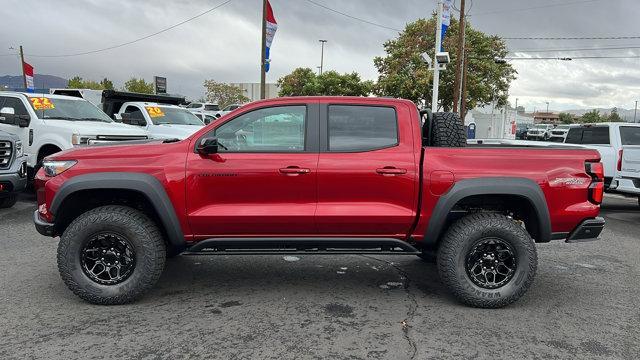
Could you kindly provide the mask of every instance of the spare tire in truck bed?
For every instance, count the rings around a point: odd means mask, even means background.
[[[449,112],[437,112],[432,114],[431,127],[430,145],[437,147],[466,147],[466,135],[463,124],[458,114]]]

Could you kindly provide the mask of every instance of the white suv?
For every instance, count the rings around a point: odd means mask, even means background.
[[[135,125],[148,132],[149,136],[156,139],[168,139],[172,138],[183,139],[194,133],[204,126],[204,122],[191,112],[184,108],[174,105],[146,102],[125,102],[121,107],[115,119],[129,125]]]
[[[530,128],[529,128],[526,134],[526,140],[543,140],[545,141],[549,139],[551,130],[554,126],[550,124],[537,124]]]
[[[0,92],[0,114],[13,115],[17,120],[15,124],[0,123],[0,129],[18,136],[23,145],[31,175],[46,156],[81,145],[129,140],[140,140],[149,138],[145,131],[127,125],[116,123],[103,112],[89,102],[81,98],[57,95],[10,92]]]
[[[204,103],[192,102],[186,106],[186,110],[187,109],[192,112],[198,112],[207,114],[216,116],[215,115],[216,112],[220,111],[220,108],[218,104],[212,103]]]

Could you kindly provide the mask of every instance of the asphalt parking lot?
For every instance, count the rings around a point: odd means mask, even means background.
[[[412,256],[226,256],[222,257],[184,256],[169,260],[163,276],[153,291],[135,304],[108,307],[86,304],[69,292],[58,275],[55,260],[57,241],[40,235],[34,229],[31,218],[36,202],[26,194],[14,208],[0,211],[0,359],[47,358],[116,358],[157,359],[181,358],[262,359],[421,359],[432,358],[633,359],[640,358],[640,209],[635,200],[609,196],[602,206],[607,225],[599,242],[580,244],[551,243],[539,245],[539,268],[535,284],[525,297],[510,307],[497,310],[472,309],[456,303],[439,282],[435,266]]]

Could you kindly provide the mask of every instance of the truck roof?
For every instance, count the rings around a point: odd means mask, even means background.
[[[28,97],[46,97],[52,99],[57,99],[76,100],[80,100],[87,101],[82,98],[74,97],[75,96],[59,95],[55,95],[47,93],[32,93],[22,92],[4,91],[0,91],[0,95],[22,95]]]

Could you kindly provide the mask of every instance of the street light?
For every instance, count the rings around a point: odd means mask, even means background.
[[[321,44],[321,54],[320,71],[320,75],[322,75],[323,71],[323,58],[324,46],[327,41],[328,40],[320,39],[319,41]]]
[[[546,111],[548,114],[549,110],[549,102],[546,102]]]

